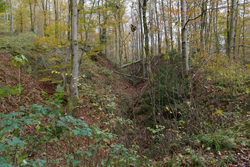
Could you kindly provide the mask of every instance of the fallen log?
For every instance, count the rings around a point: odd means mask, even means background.
[[[126,64],[120,67],[123,68],[124,68],[133,64],[135,64],[142,61],[143,60],[137,60],[137,61],[127,64]]]

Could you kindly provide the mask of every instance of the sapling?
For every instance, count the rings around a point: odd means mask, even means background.
[[[20,76],[20,65],[23,64],[24,65],[26,61],[28,61],[26,57],[23,55],[19,55],[15,56],[13,60],[12,59],[11,64],[15,66],[16,67],[18,67],[19,71],[18,77],[19,87],[19,102],[20,100],[21,89]]]

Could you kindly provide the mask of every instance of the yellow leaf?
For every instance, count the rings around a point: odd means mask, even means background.
[[[164,57],[165,59],[169,59],[169,55],[166,54]]]
[[[169,112],[171,110],[166,106],[166,108]]]
[[[223,112],[222,110],[218,110],[214,113],[212,114],[215,115],[215,114],[219,116],[223,115],[222,111]]]
[[[250,92],[249,88],[246,88],[246,92],[247,94],[250,93]]]

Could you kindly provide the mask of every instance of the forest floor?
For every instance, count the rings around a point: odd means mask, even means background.
[[[7,86],[14,87],[20,82],[22,86],[21,96],[21,101],[17,100],[20,98],[16,95],[5,98],[1,98],[1,102],[0,109],[1,113],[7,113],[15,111],[18,106],[28,106],[34,104],[45,104],[43,92],[44,92],[49,96],[56,92],[56,83],[52,83],[51,81],[44,81],[43,79],[48,77],[49,73],[44,73],[42,69],[34,68],[36,65],[39,66],[40,57],[27,57],[28,61],[27,65],[21,67],[20,80],[19,79],[19,69],[10,64],[13,59],[13,48],[7,46],[0,51],[0,89]],[[120,105],[115,106],[116,110],[121,110],[126,112],[131,106],[136,98],[143,94],[146,89],[150,84],[146,81],[134,86],[126,77],[106,58],[102,54],[98,54],[95,62],[91,62],[92,64],[91,68],[87,70],[87,73],[82,74],[80,81],[82,84],[87,83],[94,86],[89,91],[93,93],[91,95],[111,98],[114,97],[114,102],[120,104]],[[175,150],[171,155],[163,156],[157,156],[151,160],[151,166],[169,166],[169,161],[175,161],[173,164],[177,163],[181,166],[204,166],[201,162],[210,162],[211,166],[237,166],[246,167],[250,166],[250,149],[249,134],[241,133],[237,133],[232,140],[242,139],[242,142],[234,142],[236,145],[230,150],[225,149],[214,152],[211,147],[206,147],[199,143],[190,146],[186,146],[185,149]],[[100,102],[100,105],[94,106],[95,103],[89,100],[89,95],[80,91],[83,95],[79,101],[77,111],[75,114],[76,117],[85,121],[89,125],[97,124],[101,129],[105,129],[108,127],[102,122],[115,118],[114,114],[102,114],[102,110],[112,104],[107,102]],[[131,144],[135,138],[131,137],[131,141],[125,141],[118,136],[117,142],[127,143]],[[58,156],[56,151],[51,150],[51,156],[56,158]],[[143,125],[136,127],[143,131]],[[37,155],[34,157],[38,158],[42,155]],[[21,52],[26,49],[24,48],[18,52]],[[111,131],[117,132],[115,128]],[[36,53],[32,50],[32,54]],[[59,78],[57,75],[55,78]],[[114,95],[111,97],[110,94]]]

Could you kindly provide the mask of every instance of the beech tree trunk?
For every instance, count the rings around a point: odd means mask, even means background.
[[[235,22],[236,5],[236,0],[232,0],[231,14],[230,19],[230,30],[229,37],[228,41],[229,40],[228,55],[228,56],[231,62],[233,59],[233,53],[230,52],[232,52],[232,48],[234,36]]]
[[[69,111],[70,113],[68,114],[73,114],[75,111],[78,98],[78,65],[79,67],[78,60],[78,39],[77,24],[78,20],[77,15],[77,0],[71,0],[71,18],[72,22],[71,27],[71,43],[72,55],[71,59],[72,63],[72,76],[70,84],[70,97],[68,105]]]
[[[168,53],[169,47],[167,33],[166,25],[165,12],[164,4],[163,1],[165,0],[161,0],[162,6],[163,18],[163,22],[164,26],[163,24],[165,36],[166,48],[166,53]]]
[[[118,51],[118,46],[117,33],[117,14],[114,15],[115,23],[115,49],[116,55],[115,53],[116,57],[117,64],[119,64]]]
[[[181,43],[180,38],[181,34],[180,36],[180,29],[178,24],[178,27],[177,32],[178,30],[177,34],[178,33],[177,37],[178,43],[178,52],[181,53]],[[182,22],[180,20],[180,12],[179,14],[180,8],[180,1],[178,0],[177,6],[178,8],[178,17],[177,15],[178,19],[178,23]]]
[[[48,0],[46,0],[46,3],[45,0],[41,0],[42,6],[44,17],[44,35],[47,36],[46,32],[47,26],[47,4]]]
[[[10,32],[12,32],[12,28],[13,26],[12,23],[13,25],[12,20],[13,16],[12,11],[12,0],[10,0]]]
[[[58,38],[58,9],[57,11],[58,7],[57,9],[58,3],[58,1],[54,0],[54,4],[55,18],[55,38]]]
[[[147,5],[147,0],[143,0],[143,23],[144,27],[145,43],[145,47],[146,61],[146,65],[148,72],[149,76],[149,80],[151,84],[154,84],[154,79],[153,74],[151,68],[150,62],[149,47],[149,39],[148,32],[147,21],[146,17]]]
[[[245,14],[246,10],[245,5],[246,1],[244,0],[243,13],[243,28],[242,33],[243,35],[242,36],[243,40],[242,38],[243,42],[243,63],[245,64],[246,63],[245,58]]]
[[[219,42],[218,31],[218,27],[217,29],[218,25],[218,0],[216,3],[216,18],[215,31],[215,35],[216,45],[216,49],[214,50],[219,50]]]
[[[68,0],[68,7],[69,11],[68,18],[68,33],[67,36],[69,42],[70,40],[70,31],[71,33],[70,29],[71,25],[70,26],[71,22],[71,0]]]
[[[175,49],[173,47],[174,44],[173,41],[173,36],[172,23],[172,0],[170,0],[170,6],[169,15],[170,13],[169,19],[170,33],[171,46],[171,50]]]
[[[188,75],[189,68],[188,55],[187,41],[187,37],[186,20],[186,0],[181,0],[181,15],[182,19],[181,17],[182,27],[182,51],[183,61],[184,59],[183,64],[183,75],[186,76]]]
[[[158,12],[157,7],[157,0],[155,0],[155,9],[156,15],[157,27],[157,31],[158,45],[158,54],[162,53],[161,52],[161,42],[160,31],[159,18],[158,14],[157,10]]]
[[[30,12],[31,28],[31,32],[34,32],[33,20],[32,16],[33,18],[32,11],[32,5],[30,0],[29,0]]]
[[[142,61],[143,73],[143,78],[145,78],[145,65],[144,50],[144,40],[143,27],[142,18],[142,14],[141,9],[142,9],[140,0],[138,0],[139,8],[140,25],[141,31],[141,57]]]
[[[118,23],[119,21],[118,25],[119,37],[119,53],[120,65],[121,68],[122,64],[122,60],[123,48],[122,50],[123,46],[122,47],[123,43],[122,45],[122,40],[121,25],[121,11],[119,8],[118,15]]]
[[[230,27],[230,18],[229,20],[230,15],[229,4],[229,0],[227,0],[227,27],[226,32],[227,38],[225,38],[226,41],[225,42],[227,47],[226,50],[226,55],[227,53],[228,57],[231,57],[229,56],[230,52],[229,54],[230,50],[229,48],[230,46],[229,40],[230,36],[229,27],[230,29],[229,25]]]

